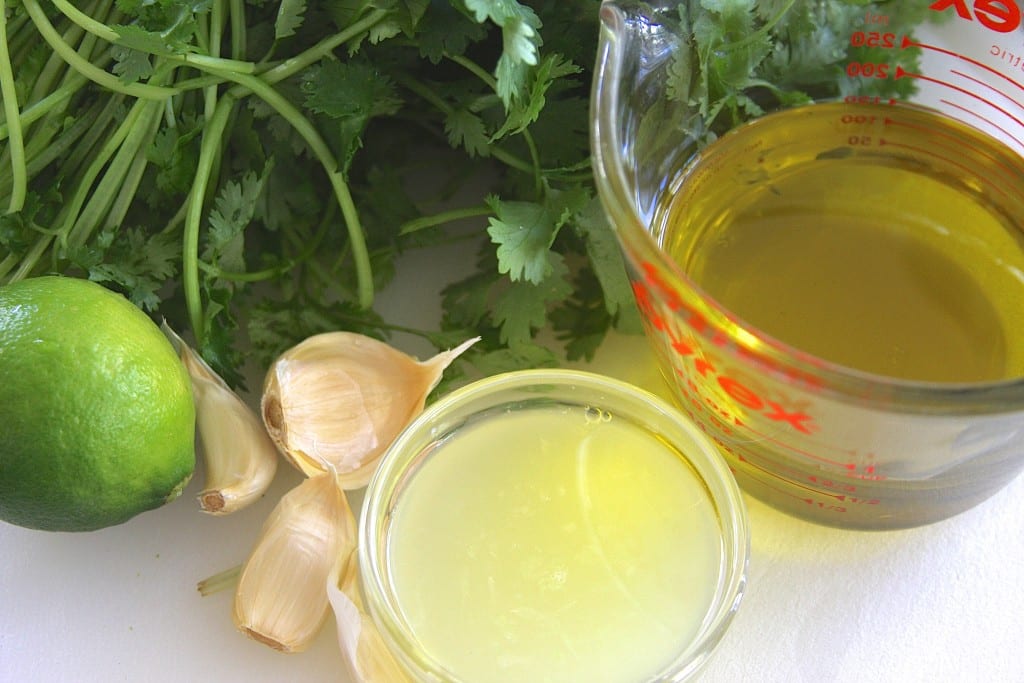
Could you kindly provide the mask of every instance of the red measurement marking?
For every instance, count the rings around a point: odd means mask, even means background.
[[[856,471],[856,464],[833,460],[796,447],[789,443],[778,440],[770,435],[759,431],[753,428],[748,424],[744,422],[741,426],[750,433],[764,440],[779,446],[788,451],[816,461],[847,470],[851,472]]]
[[[770,477],[783,481],[792,486],[817,495],[818,494],[839,500],[842,500],[844,496],[838,494],[830,493],[811,487],[799,482],[781,477],[778,473],[769,470],[753,462],[741,455],[730,450],[737,459],[752,468]],[[790,493],[788,495],[799,497],[796,494]],[[724,445],[719,442],[720,446]]]
[[[1005,128],[996,124],[986,117],[968,108],[951,101],[944,99],[939,100],[943,104],[956,109],[968,115],[976,118],[990,125],[1001,133],[1006,138],[1011,140],[1019,146],[1024,147],[1024,141],[1018,138]]]
[[[934,51],[968,62],[998,77],[1003,79],[1020,90],[1024,91],[1024,85],[1023,85],[1000,71],[972,58],[957,52],[929,44],[912,41],[908,36],[904,36],[901,45],[902,48],[917,47]]]
[[[884,125],[888,127],[903,127],[921,131],[932,137],[948,140],[955,144],[952,149],[946,148],[958,155],[962,153],[960,149],[962,145],[961,139],[951,134],[942,133],[931,127],[917,125],[887,116],[884,120]],[[1018,175],[1015,170],[998,163],[996,158],[986,154],[986,158],[1008,175],[1006,179],[1012,184],[1017,182]],[[940,101],[968,112],[969,110],[946,100]],[[974,114],[986,122],[992,122],[978,114]],[[886,144],[884,139],[879,144]]]
[[[766,488],[781,494],[787,496],[800,500],[806,500],[799,495],[787,490],[771,484],[762,480],[758,479],[758,483],[762,486]],[[769,472],[767,474],[771,475],[772,478],[779,481],[786,481]],[[747,464],[751,464],[749,462],[745,461]]]
[[[1024,104],[1015,100],[1006,93],[986,82],[960,71],[951,69],[950,73],[956,75],[973,82],[1008,100],[1017,107],[1024,110]]]
[[[910,150],[919,154],[927,155],[944,161],[963,170],[968,176],[971,175],[971,169],[947,156],[942,155],[937,153],[933,150],[891,141],[884,138],[879,138],[879,146],[888,146]],[[1004,196],[1008,194],[998,186],[989,184],[992,188]]]
[[[844,491],[847,495],[857,493],[858,487],[855,485],[842,482],[837,482],[830,478],[823,478],[811,475],[806,478],[811,483],[828,489]]]
[[[965,88],[960,87],[952,83],[920,74],[905,71],[901,66],[897,66],[895,78],[913,78],[928,81],[947,88],[957,91],[982,103],[998,111],[1024,128],[1024,122],[1005,109],[997,105],[990,100],[976,93]]]
[[[876,505],[880,503],[880,499],[869,499],[853,497],[841,496],[838,499],[842,502],[854,504],[869,505]]]
[[[823,510],[843,513],[847,512],[846,507],[833,505],[828,503],[816,500],[811,498],[807,498],[802,500],[809,505],[816,506]]]

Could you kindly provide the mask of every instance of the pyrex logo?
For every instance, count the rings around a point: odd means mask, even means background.
[[[994,31],[1002,33],[1009,33],[1020,27],[1022,19],[1021,11],[1016,2],[1012,0],[974,0],[969,8],[967,0],[938,0],[930,5],[930,9],[941,12],[953,8],[961,19],[972,21],[977,21],[984,26]]]
[[[731,353],[754,364],[758,359],[716,329],[703,315],[686,304],[670,285],[663,282],[657,270],[651,263],[643,262],[642,266],[643,276],[632,281],[635,299],[643,317],[668,353],[667,359],[692,396],[698,396],[714,408],[714,386],[735,403],[772,422],[787,424],[800,433],[811,435],[819,429],[812,416],[800,410],[789,408],[760,394],[737,379],[723,372],[704,356],[701,347],[705,344],[728,349]],[[801,379],[806,387],[818,386],[817,378],[789,376],[790,381]],[[679,323],[695,334],[692,344],[675,323]],[[738,416],[729,415],[736,425],[743,425]],[[667,311],[659,311],[660,306],[667,306]]]

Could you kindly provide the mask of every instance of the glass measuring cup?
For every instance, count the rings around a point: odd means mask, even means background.
[[[619,2],[602,3],[602,30],[593,97],[592,134],[598,190],[620,242],[648,335],[681,406],[715,439],[744,489],[780,509],[822,523],[851,528],[899,528],[929,523],[968,509],[998,491],[1024,468],[1024,339],[1024,271],[1024,35],[1020,3],[992,0],[937,0],[720,3],[710,10],[698,2]],[[726,17],[726,7],[749,6]]]

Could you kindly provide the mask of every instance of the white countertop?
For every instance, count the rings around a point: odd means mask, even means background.
[[[929,681],[1024,681],[1024,477],[1018,477],[994,498],[954,518],[922,528],[893,532],[849,532],[794,519],[748,497],[752,544],[748,589],[736,618],[701,680],[711,682],[911,683]],[[209,680],[221,683],[297,681],[349,683],[337,649],[335,627],[330,621],[309,651],[285,656],[244,637],[232,627],[230,590],[202,598],[195,588],[198,581],[242,562],[257,538],[261,524],[281,494],[300,480],[285,464],[267,497],[255,506],[228,517],[211,517],[200,512],[194,498],[201,486],[201,468],[182,499],[113,528],[85,534],[59,534],[31,531],[0,523],[0,682],[152,683]],[[423,254],[411,260],[415,287],[402,283],[382,296],[380,306],[396,322],[411,323],[436,314],[436,308],[406,294],[441,286],[453,273],[435,255]],[[658,390],[659,381],[641,338],[618,338],[606,345],[593,368]],[[414,354],[430,353],[415,343],[395,340]]]

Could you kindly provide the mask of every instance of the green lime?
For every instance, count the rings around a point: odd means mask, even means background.
[[[194,433],[195,410],[188,373],[159,327],[129,300],[93,282],[70,277],[48,276],[27,279],[0,287],[0,519],[19,526],[52,531],[85,531],[116,525],[178,497],[195,468]]]

